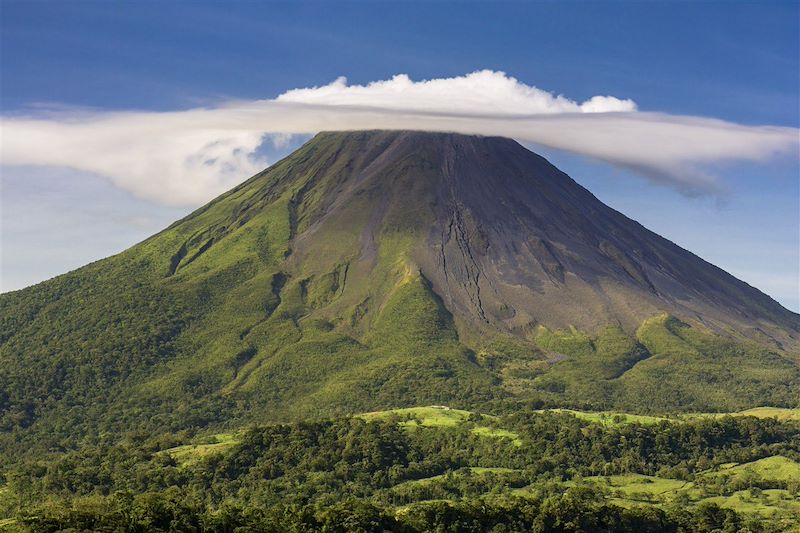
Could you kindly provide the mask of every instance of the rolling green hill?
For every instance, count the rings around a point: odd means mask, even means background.
[[[546,161],[508,139],[430,133],[374,131],[320,134],[293,154],[152,237],[119,254],[29,288],[0,296],[0,461],[80,446],[84,439],[132,431],[160,434],[202,427],[221,431],[250,423],[328,417],[389,408],[439,404],[506,412],[519,406],[621,409],[646,414],[739,410],[759,406],[798,407],[800,385],[798,316],[749,286],[610,209]]]

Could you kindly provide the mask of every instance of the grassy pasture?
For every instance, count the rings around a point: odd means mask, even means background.
[[[444,406],[429,406],[425,407],[404,408],[366,413],[357,415],[366,420],[372,420],[385,419],[394,416],[398,416],[402,418],[408,418],[402,422],[402,424],[410,427],[416,426],[431,427],[450,427],[458,425],[466,421],[472,413],[464,410],[454,409]]]
[[[800,421],[800,409],[794,409],[771,407],[757,407],[739,412],[736,414],[747,416],[754,416],[760,418],[776,418],[779,420],[793,420]]]
[[[505,474],[517,472],[515,469],[499,467],[467,467],[447,473],[429,477],[407,481],[398,484],[393,488],[406,488],[416,486],[422,486],[431,484],[443,480],[448,476],[480,475],[491,474]]]
[[[721,507],[734,509],[739,512],[750,514],[756,514],[766,517],[771,517],[778,513],[800,518],[800,499],[791,495],[787,490],[779,489],[769,489],[760,491],[757,496],[746,490],[738,491],[728,496],[716,496],[705,498],[701,501],[717,503]]]
[[[399,423],[408,428],[423,427],[429,428],[440,427],[454,427],[468,421],[473,413],[464,410],[454,409],[444,406],[427,406],[429,407],[406,408],[375,412],[358,415],[366,420],[385,419],[395,415],[406,419]],[[517,433],[505,429],[479,425],[470,430],[475,434],[484,437],[506,439],[511,440],[515,446],[521,446],[522,442]],[[481,415],[482,419],[496,420],[496,417],[488,415]]]
[[[550,409],[546,410],[541,410],[538,412],[559,412],[571,414],[577,418],[591,422],[600,424],[607,427],[636,423],[646,425],[652,425],[669,419],[665,417],[652,416],[646,415],[639,415],[627,413],[610,411],[596,412],[583,411],[567,409]]]
[[[721,417],[729,414],[733,416],[751,416],[759,418],[777,418],[778,420],[785,421],[789,420],[800,421],[800,409],[783,408],[775,407],[757,407],[731,413],[697,413],[681,415],[682,418]]]
[[[719,471],[706,473],[704,477],[713,477],[724,476],[728,477],[732,480],[739,478],[749,477],[753,479],[768,481],[787,482],[800,481],[800,463],[794,461],[788,458],[781,456],[771,456],[747,463],[739,464],[733,464]]]
[[[584,479],[588,482],[599,483],[618,493],[618,497],[623,497],[627,499],[651,501],[655,499],[666,499],[678,491],[690,488],[692,484],[684,481],[637,474],[626,474],[605,477],[599,476]]]
[[[204,443],[188,444],[169,449],[162,452],[169,455],[182,466],[187,466],[206,457],[223,453],[239,443],[239,441],[236,434],[221,433],[211,436],[210,442]]]
[[[694,413],[677,415],[673,417],[661,416],[641,415],[617,411],[604,411],[598,412],[567,409],[549,409],[539,410],[539,412],[559,412],[568,413],[580,419],[601,424],[606,427],[630,424],[637,424],[648,425],[657,424],[663,421],[670,421],[691,420],[701,418],[717,418],[725,416],[751,416],[759,418],[776,418],[781,421],[794,420],[800,421],[800,409],[769,407],[758,407],[736,412],[710,413]]]
[[[523,443],[518,434],[514,432],[502,429],[497,429],[485,426],[478,426],[471,430],[473,434],[485,437],[510,439],[515,446],[522,446]]]
[[[681,505],[696,506],[706,503],[714,503],[724,508],[729,508],[741,513],[760,517],[764,519],[784,522],[788,525],[795,523],[800,517],[800,499],[785,489],[747,490],[740,490],[730,494],[716,495],[704,493],[695,483],[678,480],[635,474],[609,476],[599,476],[584,478],[582,482],[595,484],[608,490],[611,502],[627,508],[643,505],[673,505],[677,503]],[[784,459],[772,457],[741,466],[751,467],[755,463],[776,463],[775,459]],[[531,491],[528,487],[514,491],[523,496]],[[766,472],[776,473],[772,468]]]

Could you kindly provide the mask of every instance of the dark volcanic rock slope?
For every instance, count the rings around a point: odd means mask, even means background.
[[[446,403],[467,406],[517,399],[540,399],[551,403],[657,411],[667,409],[733,409],[762,404],[796,405],[799,318],[762,293],[614,211],[540,157],[508,139],[437,133],[371,131],[320,134],[293,154],[132,249],[44,283],[0,297],[0,429],[45,438],[50,427],[171,429],[241,420],[283,419],[428,403]]]
[[[592,331],[616,323],[633,332],[644,320],[665,310],[687,320],[697,320],[719,331],[731,329],[754,338],[770,337],[790,344],[798,329],[798,318],[763,293],[664,239],[598,201],[592,194],[540,157],[509,139],[449,134],[409,132],[359,132],[345,134],[322,134],[317,141],[335,138],[350,149],[331,158],[347,157],[348,174],[327,193],[331,198],[307,232],[298,238],[298,248],[313,250],[316,237],[326,224],[340,226],[337,216],[355,203],[361,210],[360,196],[368,197],[369,216],[354,228],[361,237],[355,262],[374,261],[380,235],[401,232],[415,241],[409,257],[458,319],[490,327],[522,332],[534,325],[562,328],[570,326]],[[352,158],[350,144],[381,148],[363,158]]]

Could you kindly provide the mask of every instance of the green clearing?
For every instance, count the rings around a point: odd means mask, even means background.
[[[775,418],[782,421],[792,420],[800,421],[800,409],[796,409],[772,407],[757,407],[741,411],[714,413],[692,413],[667,416],[640,415],[619,411],[587,411],[568,409],[542,409],[537,412],[559,412],[571,414],[577,418],[609,427],[631,424],[652,425],[665,421],[685,421],[706,418],[718,418],[726,416],[752,416],[758,418]]]
[[[791,518],[800,519],[800,499],[790,494],[788,490],[778,489],[766,489],[755,494],[748,490],[739,491],[727,496],[715,496],[703,498],[701,502],[713,502],[724,508],[729,508],[741,513],[756,514],[767,517],[772,517],[777,514]]]
[[[357,416],[367,420],[384,420],[393,417],[404,419],[399,422],[402,426],[409,428],[423,427],[427,428],[446,427],[455,427],[468,422],[471,417],[478,414],[465,410],[455,409],[445,406],[429,406],[425,407],[404,408],[366,413]],[[517,433],[504,429],[476,424],[471,430],[472,433],[482,437],[508,439],[516,446],[521,446],[522,442]],[[496,417],[489,415],[480,414],[478,419],[496,421]]]
[[[638,474],[626,474],[604,477],[600,476],[584,478],[584,482],[598,483],[612,490],[616,496],[632,500],[639,500],[651,502],[655,499],[665,501],[679,491],[691,488],[692,484],[685,481]]]
[[[729,494],[708,494],[702,487],[703,481],[696,483],[679,480],[636,474],[588,477],[566,484],[571,487],[581,483],[598,486],[606,491],[610,500],[624,507],[629,508],[642,504],[661,506],[668,504],[678,504],[696,507],[705,503],[714,503],[724,508],[732,509],[740,513],[759,516],[763,518],[784,520],[789,524],[793,524],[800,520],[800,498],[785,489],[755,489],[739,490]],[[777,479],[790,477],[773,468],[778,464],[782,464],[785,458],[772,457],[739,466],[746,467],[762,467],[765,475],[776,475]],[[526,487],[515,492],[523,496],[531,493],[531,488]],[[715,475],[712,473],[702,476]]]
[[[423,407],[403,408],[359,414],[358,416],[366,420],[376,420],[387,419],[395,416],[408,419],[401,422],[404,425],[411,427],[417,426],[430,427],[451,427],[459,425],[468,420],[472,413],[468,411],[456,409],[444,406],[429,406]]]
[[[485,426],[477,426],[471,430],[473,434],[484,437],[497,438],[502,438],[511,440],[514,445],[518,447],[524,445],[518,434],[514,432],[502,429],[497,429]]]
[[[608,497],[626,507],[641,504],[661,504],[669,502],[676,494],[690,490],[694,484],[685,481],[639,474],[623,474],[625,475],[595,476],[576,479],[565,483],[565,487],[588,486],[600,487],[607,492]],[[517,489],[512,492],[521,496],[528,496],[536,493],[536,484]]]
[[[800,409],[795,409],[772,407],[758,407],[741,411],[737,414],[745,416],[754,416],[760,418],[776,418],[779,420],[793,420],[800,421]]]
[[[777,407],[756,407],[749,409],[727,413],[689,413],[680,415],[679,418],[684,419],[719,417],[728,415],[735,416],[752,416],[758,418],[774,418],[778,420],[785,421],[791,420],[800,421],[800,409],[785,408]]]
[[[571,414],[579,419],[600,424],[607,427],[618,426],[628,424],[632,424],[653,425],[669,419],[665,417],[632,414],[628,413],[611,411],[594,412],[566,409],[548,409],[546,410],[539,410],[539,412],[558,412]]]
[[[726,477],[728,482],[744,481],[791,482],[800,482],[800,463],[782,456],[772,456],[747,463],[730,465],[717,471],[704,474],[705,478],[712,478],[722,476]]]
[[[520,470],[515,469],[500,467],[470,467],[470,470],[475,474],[498,473],[507,473],[516,472]]]
[[[240,443],[236,434],[220,433],[211,436],[211,442],[182,445],[164,451],[163,453],[167,454],[183,467],[193,464],[203,459],[225,452]]]
[[[452,477],[456,477],[472,475],[501,474],[506,474],[518,472],[520,470],[501,467],[466,467],[450,472],[430,477],[413,480],[405,481],[392,487],[394,489],[429,485]]]

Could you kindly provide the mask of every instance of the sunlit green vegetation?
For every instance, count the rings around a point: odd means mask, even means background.
[[[185,466],[213,455],[218,455],[235,446],[240,442],[234,434],[218,434],[210,436],[209,442],[181,445],[161,452],[167,454],[181,465]]]
[[[360,416],[367,420],[374,419],[389,419],[397,416],[405,419],[402,423],[409,426],[421,425],[427,427],[455,426],[460,424],[469,419],[471,412],[465,410],[455,409],[445,406],[430,406],[426,407],[420,407],[393,409],[389,410],[366,413]]]
[[[771,407],[754,407],[756,408],[746,409],[739,412],[737,414],[745,416],[752,416],[760,418],[776,418],[779,420],[793,420],[800,421],[800,409],[795,409]],[[721,414],[714,414],[708,413],[699,416],[724,416]]]
[[[481,531],[504,523],[505,531],[559,531],[554,516],[570,516],[586,525],[569,531],[686,531],[741,530],[778,532],[799,525],[800,428],[797,421],[747,416],[699,417],[655,421],[632,418],[614,423],[562,411],[522,411],[497,417],[434,406],[369,413],[358,417],[250,427],[230,434],[129,435],[84,443],[80,450],[55,452],[39,458],[31,457],[7,470],[8,489],[0,503],[8,527],[36,531],[109,527],[124,517],[146,521],[150,530],[190,531],[201,523],[214,530],[232,525],[269,531],[351,524],[358,520],[404,531],[425,531],[468,521]]]
[[[579,481],[599,488],[614,502],[628,507],[645,504],[663,507],[671,505],[694,506],[711,503],[749,515],[755,515],[766,521],[787,527],[791,524],[800,525],[800,464],[781,456],[771,456],[751,462],[733,466],[721,465],[706,472],[700,472],[688,479],[675,479],[637,474],[586,477]]]
[[[634,423],[648,425],[656,424],[669,419],[664,417],[660,417],[644,415],[638,415],[621,412],[608,411],[596,412],[565,409],[552,409],[549,411],[563,412],[571,414],[580,419],[601,424],[606,426],[613,425],[621,425]]]

